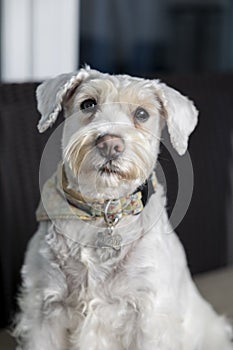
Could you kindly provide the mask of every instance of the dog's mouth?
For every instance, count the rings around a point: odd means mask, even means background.
[[[117,176],[121,178],[125,176],[124,175],[122,171],[121,171],[119,167],[114,164],[113,164],[112,160],[110,160],[100,167],[99,171],[100,175],[106,175],[110,176],[113,175]]]
[[[116,174],[116,175],[120,173],[120,170],[118,166],[114,165],[112,161],[111,160],[107,162],[103,165],[101,167],[99,171],[101,175],[104,174],[110,175],[112,174]]]

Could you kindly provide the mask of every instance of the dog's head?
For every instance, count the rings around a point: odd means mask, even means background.
[[[166,122],[172,144],[180,155],[184,154],[187,148],[189,135],[195,128],[198,113],[192,102],[175,90],[156,80],[151,80],[132,77],[125,75],[112,75],[101,73],[87,67],[75,73],[64,74],[43,83],[37,88],[38,108],[42,115],[38,128],[41,133],[54,123],[59,113],[63,107],[66,120],[62,139],[63,159],[70,182],[79,186],[84,194],[100,196],[104,198],[115,198],[132,192],[148,178],[155,164],[159,150],[159,144],[162,128]]]

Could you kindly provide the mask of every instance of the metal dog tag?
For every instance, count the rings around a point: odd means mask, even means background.
[[[100,248],[112,248],[117,251],[121,249],[121,247],[122,237],[118,234],[111,234],[111,233],[108,228],[106,231],[102,232],[98,232],[97,237],[98,237],[97,242],[97,246]]]

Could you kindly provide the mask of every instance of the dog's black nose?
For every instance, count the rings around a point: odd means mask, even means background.
[[[111,160],[115,159],[124,152],[125,146],[124,141],[121,137],[114,135],[109,134],[105,134],[105,135],[98,137],[96,141],[96,146],[99,151],[101,155],[109,160]]]

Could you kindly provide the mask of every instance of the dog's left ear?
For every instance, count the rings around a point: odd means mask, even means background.
[[[64,100],[69,94],[72,91],[84,80],[90,75],[90,67],[86,65],[85,69],[80,69],[77,73],[72,73],[62,74],[56,77],[46,81],[37,87],[36,93],[38,104],[38,109],[42,116],[39,122],[38,127],[39,132],[43,132],[49,128],[56,120],[60,111],[62,110]]]
[[[192,101],[187,98],[174,89],[170,87],[163,83],[159,83],[157,86],[157,91],[159,95],[161,101],[164,114],[167,125],[168,130],[173,147],[175,148],[179,155],[183,155],[186,151],[188,146],[188,140],[189,136],[192,132],[197,124],[197,120],[198,112]]]

